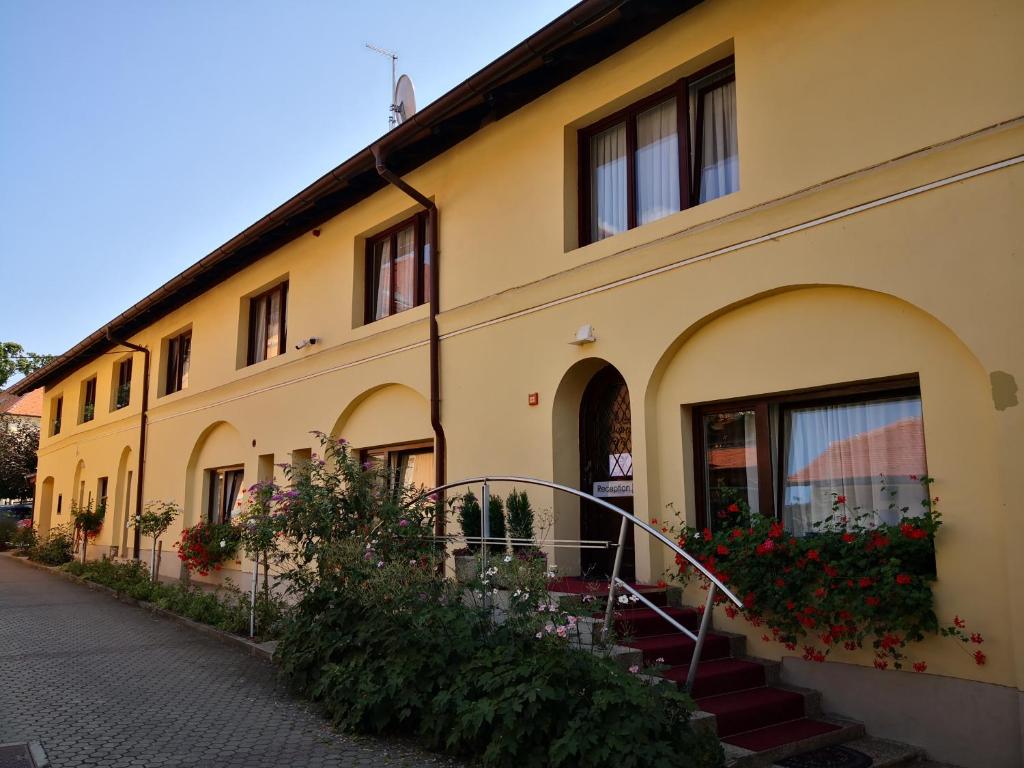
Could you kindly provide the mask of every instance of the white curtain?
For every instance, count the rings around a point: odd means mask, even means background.
[[[251,322],[253,324],[252,341],[253,347],[252,358],[253,362],[258,362],[266,358],[267,334],[266,314],[267,306],[266,298],[264,297],[254,300]]]
[[[229,471],[224,473],[224,489],[222,518],[223,522],[229,522],[234,515],[242,486],[243,473],[240,469],[235,471]]]
[[[738,190],[738,146],[736,128],[736,112],[735,81],[731,81],[706,92],[703,97],[701,159],[699,201],[705,202]]]
[[[680,210],[679,187],[679,167],[676,99],[671,99],[637,115],[636,173],[637,177],[637,224],[643,224],[663,217]]]
[[[375,293],[374,319],[380,319],[390,314],[391,298],[391,267],[390,240],[384,240],[375,246],[373,258],[373,268]]]
[[[180,349],[181,389],[188,388],[189,379],[190,361],[191,335],[187,334],[179,338]]]
[[[813,531],[813,525],[832,514],[833,492],[846,498],[845,515],[879,512],[864,523],[896,522],[900,507],[907,506],[913,514],[922,512],[923,489],[913,477],[926,474],[920,399],[915,396],[791,409],[784,413],[783,516],[787,529],[798,535]]]
[[[266,340],[263,348],[265,352],[264,358],[270,358],[279,354],[280,350],[282,324],[281,311],[281,302],[282,294],[281,290],[276,290],[267,298],[268,307],[267,311],[268,315]]]
[[[396,237],[397,243],[395,263],[396,278],[395,295],[396,313],[413,307],[415,303],[416,273],[415,264],[415,228],[411,226],[398,232]]]
[[[596,241],[627,230],[627,188],[626,133],[625,124],[619,124],[593,136],[590,142],[591,240]]]

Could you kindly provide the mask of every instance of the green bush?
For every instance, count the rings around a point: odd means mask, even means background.
[[[77,561],[68,563],[64,568],[69,573],[106,586],[135,599],[149,602],[179,615],[240,635],[248,635],[250,624],[250,597],[230,583],[211,593],[193,585],[155,583],[151,581],[147,566],[139,561],[118,563],[105,559],[83,563]],[[286,607],[280,597],[259,595],[256,602],[257,628],[262,639],[272,639],[278,632]]]
[[[625,671],[609,658],[575,650],[553,638],[524,640],[499,631],[460,666],[452,684],[435,695],[423,727],[432,745],[462,755],[480,755],[485,766],[568,766],[586,768],[642,768],[648,766],[720,766],[722,751],[714,735],[694,731],[688,723],[692,702],[672,684],[652,685]]]
[[[12,543],[17,531],[17,524],[12,520],[0,520],[0,551],[5,551],[13,545]]]
[[[46,565],[57,566],[71,561],[73,557],[73,544],[72,531],[70,525],[65,525],[52,528],[32,546],[28,549],[28,558]]]
[[[509,536],[513,538],[533,540],[534,536],[534,512],[531,506],[527,493],[523,491],[512,490],[508,496],[505,503],[507,514]]]

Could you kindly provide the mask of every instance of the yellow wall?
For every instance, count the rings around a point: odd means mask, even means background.
[[[1004,0],[973,3],[864,1],[843,3],[710,0],[411,174],[407,180],[438,203],[441,219],[442,418],[449,442],[449,479],[496,471],[578,482],[577,413],[580,393],[600,360],[621,371],[631,393],[637,515],[660,516],[669,502],[692,518],[687,404],[910,372],[920,374],[929,465],[947,522],[939,543],[936,595],[940,615],[964,612],[987,638],[990,665],[975,668],[949,641],[926,643],[930,672],[1024,688],[1024,549],[1015,486],[1024,453],[1024,408],[994,404],[988,376],[1000,371],[1024,378],[1021,194],[1024,148],[1024,48],[1017,44],[1024,6]],[[336,431],[360,447],[429,439],[426,306],[365,326],[359,324],[364,239],[416,210],[401,193],[386,189],[224,282],[132,338],[158,353],[165,337],[191,325],[193,342],[189,387],[159,398],[159,360],[154,360],[145,497],[179,501],[192,522],[202,508],[202,469],[244,463],[247,483],[255,481],[260,455],[286,462],[292,451],[316,447],[310,430]],[[576,248],[575,129],[732,51],[736,56],[740,191],[584,248]],[[90,490],[103,474],[115,489],[125,455],[137,462],[142,355],[136,355],[131,406],[108,414],[114,355],[109,353],[47,390],[47,400],[64,393],[64,431],[41,440],[38,504],[48,477],[68,513],[77,463]],[[289,282],[287,354],[249,367],[238,368],[242,298],[286,276]],[[570,537],[579,532],[572,502],[537,493],[537,505],[557,515],[556,535]],[[97,419],[88,425],[75,425],[81,381],[98,372]],[[639,542],[636,560],[641,578],[659,577],[661,553]],[[583,323],[593,323],[598,341],[583,348],[566,343]],[[110,524],[98,544],[115,544],[123,533]],[[575,554],[558,549],[557,561],[571,572]],[[293,343],[311,335],[322,343],[296,351]]]

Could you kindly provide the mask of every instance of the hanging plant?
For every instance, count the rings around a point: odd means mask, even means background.
[[[240,531],[229,523],[210,524],[204,521],[183,530],[180,541],[176,544],[179,558],[190,572],[196,572],[200,575],[208,575],[210,571],[220,571],[224,561],[234,557],[240,545]]]

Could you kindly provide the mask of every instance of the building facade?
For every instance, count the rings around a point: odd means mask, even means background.
[[[95,553],[147,557],[125,525],[141,500],[177,500],[187,524],[228,513],[240,490],[318,449],[312,429],[340,436],[423,484],[493,473],[534,476],[591,491],[605,482],[640,519],[676,517],[693,525],[713,525],[718,506],[737,497],[801,534],[824,516],[823,498],[834,488],[869,507],[881,504],[880,474],[890,477],[902,503],[918,503],[910,475],[933,475],[946,522],[937,542],[935,596],[939,616],[966,614],[986,637],[989,663],[977,667],[949,640],[930,638],[921,648],[928,674],[874,670],[870,654],[842,653],[820,666],[789,656],[741,621],[715,615],[718,626],[746,634],[753,654],[782,660],[785,679],[823,689],[827,706],[863,720],[877,734],[915,743],[962,765],[1019,765],[1024,741],[1024,530],[1015,497],[1024,454],[1024,415],[1016,382],[1024,372],[1021,209],[1024,174],[1023,6],[1001,0],[973,4],[711,0],[676,6],[584,2],[365,150],[18,386],[46,386],[35,512],[40,530],[68,521],[70,503],[106,498],[108,513]],[[555,539],[613,539],[617,528],[566,497],[536,494],[535,505],[549,513]],[[638,536],[627,554],[627,573],[656,581],[670,564],[660,545]],[[602,570],[602,555],[569,547],[550,553],[563,573]],[[177,574],[177,560],[165,556],[163,572]]]

